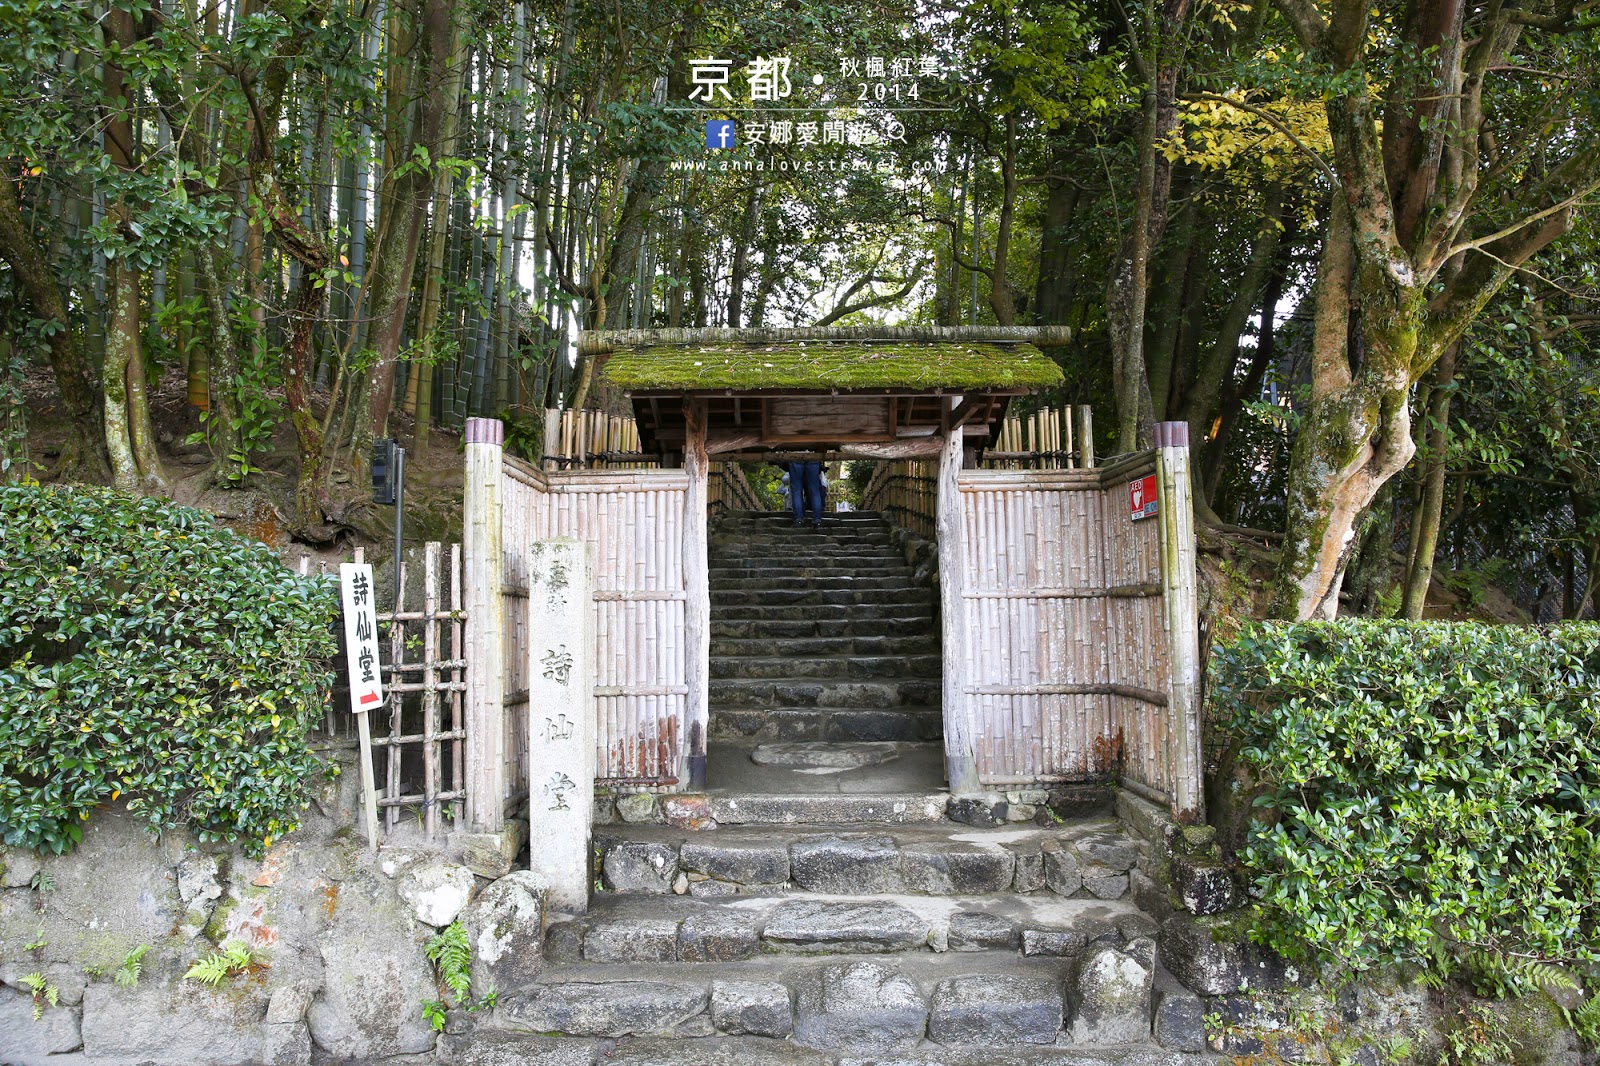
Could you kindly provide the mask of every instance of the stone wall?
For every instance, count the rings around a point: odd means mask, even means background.
[[[121,806],[95,812],[78,847],[65,856],[40,858],[14,849],[0,850],[0,1061],[22,1066],[73,1061],[218,1066],[240,1063],[307,1063],[316,1057],[367,1061],[434,1051],[437,1035],[422,1019],[420,1002],[441,997],[423,947],[428,936],[455,919],[485,880],[429,849],[385,848],[381,858],[370,853],[357,826],[357,773],[347,757],[348,771],[325,783],[300,830],[272,844],[261,860],[251,860],[235,847],[202,843],[183,831],[153,835]],[[478,902],[477,955],[493,960],[506,953],[510,937],[480,918],[495,901],[515,912],[530,909],[535,966],[543,912],[537,894],[516,896],[513,876]],[[182,976],[196,961],[232,939],[250,945],[260,961],[213,989]],[[114,979],[125,958],[141,945],[147,947],[138,982],[128,987]],[[36,1020],[31,975],[41,975],[57,999]]]

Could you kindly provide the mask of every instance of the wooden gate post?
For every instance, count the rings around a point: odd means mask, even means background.
[[[684,673],[687,690],[684,722],[687,742],[683,779],[689,792],[700,792],[706,788],[706,762],[709,703],[710,604],[708,557],[708,495],[709,461],[706,440],[706,400],[688,396],[683,401],[686,435],[683,464],[688,477],[684,508],[682,539],[682,564],[685,593],[684,650]]]
[[[937,486],[937,541],[939,564],[944,671],[942,693],[942,708],[948,784],[952,794],[968,794],[980,791],[972,727],[966,706],[967,648],[965,637],[964,570],[966,563],[964,514],[957,476],[963,464],[964,427],[956,426],[949,429],[940,456]]]
[[[467,418],[465,429],[463,544],[466,623],[466,817],[469,830],[493,834],[502,830],[505,795],[504,664],[504,627],[502,593],[502,450],[505,426],[497,419]]]
[[[1172,799],[1173,816],[1184,822],[1198,822],[1204,819],[1203,769],[1200,725],[1198,611],[1195,538],[1189,464],[1188,423],[1172,420],[1154,425],[1159,493],[1159,522],[1164,615],[1169,654],[1168,708],[1172,719],[1169,731],[1169,761],[1175,777]]]

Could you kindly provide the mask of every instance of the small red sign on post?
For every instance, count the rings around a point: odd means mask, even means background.
[[[1131,519],[1135,521],[1156,515],[1159,510],[1159,502],[1156,476],[1152,474],[1129,482]]]

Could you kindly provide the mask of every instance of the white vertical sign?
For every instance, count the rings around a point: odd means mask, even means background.
[[[340,563],[340,572],[351,708],[358,715],[382,706],[383,694],[377,638],[372,566],[364,563]]]

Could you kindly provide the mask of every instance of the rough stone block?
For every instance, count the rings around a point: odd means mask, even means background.
[[[1131,839],[1116,833],[1095,833],[1073,840],[1072,847],[1084,862],[1098,864],[1124,873],[1134,866],[1138,854]]]
[[[855,1051],[911,1047],[923,1038],[928,1011],[918,985],[881,963],[860,962],[828,965],[809,975],[800,987],[795,1018],[795,1039],[804,1046]]]
[[[480,1026],[459,1034],[444,1033],[439,1040],[436,1060],[439,1066],[594,1066],[597,1054],[595,1043],[517,1033],[502,1033]]]
[[[1128,912],[1115,916],[1114,923],[1119,933],[1126,942],[1139,938],[1156,938],[1160,929],[1159,922],[1142,912]]]
[[[1045,888],[1044,860],[1043,853],[1037,848],[1019,849],[1014,852],[1014,874],[1012,890],[1018,893],[1031,893]]]
[[[620,892],[669,893],[680,869],[676,849],[664,844],[636,841],[624,841],[607,849],[602,862],[604,882],[607,889]]]
[[[928,1038],[949,1045],[974,1045],[982,1047],[1052,1044],[1063,1024],[1062,992],[1054,981],[1010,975],[980,974],[951,978],[939,983],[934,993],[928,1023]]]
[[[528,837],[528,823],[520,819],[511,819],[506,822],[502,831],[497,833],[479,833],[461,832],[451,833],[449,839],[452,852],[474,875],[494,880],[512,873],[515,861]]]
[[[683,869],[704,874],[717,880],[748,885],[784,883],[790,879],[790,861],[788,851],[780,844],[745,843],[729,844],[690,841],[683,844],[679,854],[679,863]]]
[[[674,918],[626,917],[593,921],[584,939],[583,952],[585,960],[592,962],[661,962],[676,961],[678,957],[678,920]]]
[[[1137,868],[1129,872],[1130,890],[1133,901],[1143,913],[1150,915],[1157,923],[1164,922],[1176,912],[1172,902],[1169,898],[1165,888],[1142,871]]]
[[[535,979],[542,965],[544,938],[544,891],[532,871],[516,871],[490,883],[462,912],[461,919],[473,951],[471,977],[475,988],[509,989],[523,986]]]
[[[885,836],[854,835],[830,836],[799,840],[790,846],[790,878],[796,886],[809,891],[836,893],[881,893],[901,891],[903,886],[898,850],[893,840]]]
[[[554,963],[570,963],[580,961],[582,956],[582,946],[588,923],[580,919],[551,922],[545,933],[543,953],[545,958]]]
[[[1025,956],[1076,956],[1082,952],[1087,942],[1087,936],[1080,930],[1051,930],[1027,929],[1022,932],[1022,949]]]
[[[436,928],[442,928],[451,924],[466,906],[475,891],[476,883],[472,871],[460,864],[444,862],[421,862],[409,865],[399,879],[399,895],[410,905],[417,920]]]
[[[623,822],[633,824],[650,823],[658,820],[659,815],[656,796],[648,793],[630,793],[616,798],[615,803],[617,814]]]
[[[705,1011],[708,1003],[708,990],[698,984],[645,981],[571,982],[537,987],[527,992],[502,998],[497,1018],[503,1027],[527,1032],[614,1037],[633,1034],[664,1033]]]
[[[952,797],[946,809],[946,816],[952,821],[978,828],[995,828],[1007,823],[1008,805],[1002,795],[985,795]]]
[[[1052,840],[1044,845],[1043,859],[1046,884],[1056,894],[1066,897],[1075,895],[1083,886],[1082,867],[1076,855]]]
[[[0,849],[0,888],[26,888],[30,886],[33,878],[42,867],[39,858],[27,849],[16,847]]]
[[[367,1061],[432,1049],[436,1034],[421,1017],[416,1004],[438,996],[433,968],[419,948],[425,929],[417,929],[411,907],[398,898],[392,883],[358,867],[341,880],[331,923],[316,941],[323,962],[324,985],[307,1014],[313,1041],[333,1057]]]
[[[785,949],[804,952],[844,952],[865,953],[906,950],[927,945],[930,929],[928,920],[899,905],[884,901],[849,902],[806,899],[792,899],[779,904],[768,916],[763,933],[764,939]]]
[[[1246,939],[1239,932],[1216,939],[1212,933],[1222,930],[1214,919],[1198,918],[1180,912],[1167,919],[1161,927],[1160,948],[1163,962],[1186,987],[1203,996],[1230,995],[1244,990],[1279,991],[1288,986],[1296,976],[1281,955]]]
[[[987,894],[1007,891],[1013,881],[1014,861],[1012,854],[1002,848],[970,844],[939,843],[935,844],[913,844],[900,849],[900,862],[903,880],[907,890],[932,894]]]
[[[164,986],[149,978],[132,988],[120,988],[110,984],[93,984],[85,992],[81,1029],[83,1054],[93,1060],[173,1066],[230,1066],[237,1063],[259,1061],[265,1028],[263,1022],[269,998],[264,989],[233,988],[216,991],[186,981]],[[433,1040],[417,1050],[429,1050]],[[46,1018],[57,1012],[46,1010]]]
[[[747,1035],[780,1038],[787,1037],[793,1029],[793,1007],[789,990],[784,984],[773,982],[717,981],[712,984],[710,1002],[711,1020],[718,1031],[732,1035]]]
[[[754,917],[743,913],[726,911],[707,911],[686,917],[678,928],[678,956],[684,962],[728,962],[741,960],[753,956],[760,944]]]
[[[1173,856],[1171,868],[1174,884],[1184,909],[1195,915],[1219,914],[1234,908],[1241,902],[1241,894],[1232,868],[1222,863],[1205,861],[1182,855]]]
[[[1091,945],[1081,958],[1071,988],[1073,1008],[1072,1035],[1076,1043],[1111,1045],[1145,1042],[1149,1039],[1151,1030],[1150,1008],[1153,973],[1136,959],[1108,945]]]
[[[1002,916],[973,911],[962,911],[952,915],[949,922],[948,937],[948,948],[954,951],[974,951],[994,948],[1015,949],[1019,942],[1019,935],[1015,923],[1010,919]]]
[[[1127,873],[1114,870],[1105,866],[1096,864],[1082,867],[1082,886],[1094,897],[1105,900],[1114,900],[1120,898],[1128,892],[1129,878]]]
[[[34,1004],[30,995],[0,989],[0,1049],[0,1060],[21,1063],[42,1062],[46,1056],[72,1051],[79,1046],[81,1039],[79,1011],[69,1006],[47,1007],[38,1022],[33,1019]]]
[[[675,828],[694,831],[707,831],[716,829],[718,824],[710,811],[707,799],[702,795],[673,795],[663,797],[660,802],[664,820]]]
[[[1160,989],[1156,994],[1153,1031],[1156,1042],[1165,1049],[1187,1052],[1204,1052],[1206,1045],[1204,1023],[1205,1008],[1200,998],[1184,989]]]

